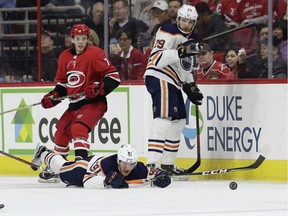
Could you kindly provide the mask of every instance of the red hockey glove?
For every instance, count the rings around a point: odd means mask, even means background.
[[[41,101],[41,103],[42,107],[46,109],[51,108],[55,106],[61,102],[62,101],[54,101],[53,98],[57,98],[59,97],[59,93],[55,91],[52,91],[50,92],[45,95],[44,96]]]
[[[96,82],[91,85],[89,85],[84,89],[86,98],[91,99],[96,98],[98,95],[101,96],[105,95],[104,87],[104,83],[102,82]]]
[[[190,83],[187,83],[183,85],[183,91],[184,91],[191,102],[196,105],[201,105],[202,103],[203,95],[199,89],[194,82]]]
[[[105,185],[111,185],[112,188],[121,189],[125,188],[129,188],[129,186],[126,182],[118,173],[114,171],[110,171],[106,176],[106,177],[104,181]]]

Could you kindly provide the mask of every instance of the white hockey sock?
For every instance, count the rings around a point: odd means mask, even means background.
[[[153,120],[153,124],[151,130],[151,131],[148,142],[148,147],[147,164],[153,163],[160,164],[160,163],[162,156],[164,146],[168,128],[171,124],[171,121],[168,119],[161,118],[157,118]]]
[[[162,164],[165,165],[169,165],[174,164],[176,158],[180,143],[181,131],[182,133],[183,128],[185,125],[185,120],[183,119],[179,120],[177,120],[173,121],[168,130],[165,143],[162,160]]]

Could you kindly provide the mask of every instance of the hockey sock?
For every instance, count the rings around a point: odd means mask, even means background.
[[[162,164],[165,165],[169,165],[174,164],[177,154],[179,148],[181,133],[182,130],[185,125],[185,120],[183,119],[179,120],[177,120],[173,121],[168,130],[164,147],[162,160]]]
[[[153,123],[148,141],[148,147],[147,164],[154,163],[155,163],[159,164],[161,160],[164,146],[168,128],[171,124],[171,120],[164,118],[154,118]]]

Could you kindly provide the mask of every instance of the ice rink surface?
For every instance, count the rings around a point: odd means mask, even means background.
[[[37,183],[37,177],[12,177],[0,176],[0,204],[5,204],[4,208],[0,209],[0,216],[91,216],[95,216],[99,215],[108,216],[184,216],[195,215],[228,216],[232,215],[241,216],[288,216],[287,183],[277,183],[238,181],[238,188],[234,191],[229,188],[230,181],[173,181],[169,187],[163,189],[146,186],[119,190],[113,189],[106,189],[98,190],[78,188],[66,188],[64,184],[60,183],[52,184]]]

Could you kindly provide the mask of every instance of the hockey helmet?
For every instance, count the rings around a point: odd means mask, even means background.
[[[80,35],[88,35],[89,38],[90,32],[90,31],[88,27],[84,24],[77,24],[73,26],[70,33],[71,36]]]
[[[184,5],[180,6],[182,7],[178,9],[177,18],[177,23],[178,27],[182,33],[187,34],[191,32],[193,31],[191,30],[193,30],[195,26],[197,21],[198,15],[196,8],[193,6],[184,4]],[[182,31],[180,27],[179,26],[179,19],[181,18],[190,19],[195,21],[190,32],[186,32]]]
[[[117,153],[117,159],[118,165],[120,161],[122,161],[128,163],[136,163],[138,158],[138,156],[136,150],[134,146],[130,144],[125,144],[121,146]]]

